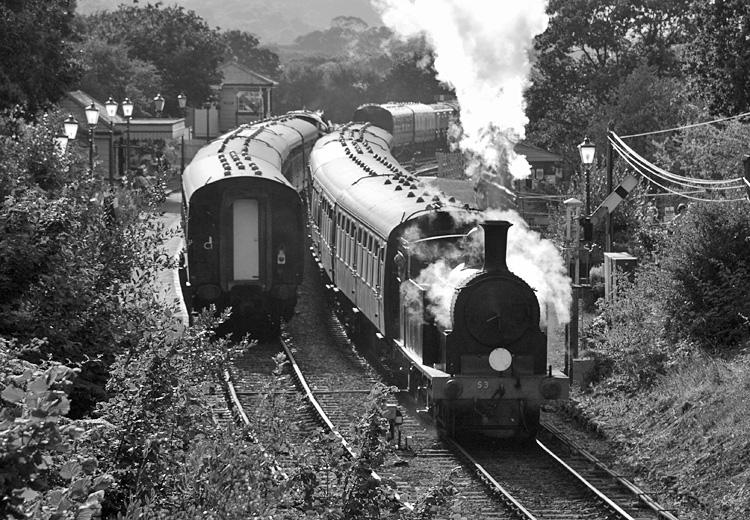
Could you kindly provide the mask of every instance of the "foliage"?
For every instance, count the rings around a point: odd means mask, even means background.
[[[129,48],[122,42],[110,43],[95,36],[89,35],[78,47],[85,70],[80,85],[80,89],[94,98],[103,102],[111,97],[118,102],[122,102],[126,97],[130,99],[136,107],[142,107],[151,106],[153,102],[153,91],[162,91],[162,80],[160,72],[154,64],[137,58],[128,57]]]
[[[339,59],[326,60],[321,59],[313,61],[302,61],[291,63],[285,67],[276,99],[276,113],[304,107],[311,110],[324,109],[327,118],[335,122],[349,121],[355,110],[372,85],[379,82],[378,76],[364,64],[358,64]]]
[[[735,179],[743,175],[742,156],[748,152],[747,143],[750,138],[750,124],[735,120],[718,125],[705,125],[682,130],[669,136],[670,138],[656,144],[656,159],[661,167],[673,173],[696,179],[707,179],[718,180]],[[727,198],[736,198],[737,192],[727,192]]]
[[[187,11],[178,5],[165,7],[158,2],[144,7],[122,4],[116,11],[97,13],[84,18],[88,34],[92,37],[111,44],[124,44],[128,50],[128,56],[154,65],[159,72],[162,82],[162,95],[166,101],[164,114],[180,115],[177,97],[181,92],[186,95],[189,103],[198,105],[210,97],[212,85],[221,83],[217,68],[224,58],[226,51],[225,41],[219,32],[208,27],[205,21],[193,11]],[[152,103],[134,106],[134,114],[153,115],[155,109]],[[158,92],[155,85],[147,95],[153,98]]]
[[[747,201],[736,203],[694,203],[680,220],[674,233],[668,236],[661,257],[661,265],[666,276],[674,280],[677,290],[669,302],[668,310],[670,318],[667,331],[678,339],[686,339],[697,342],[710,351],[732,353],[747,345],[750,335],[750,260],[750,219],[747,212]]]
[[[179,475],[174,469],[185,464],[187,454],[203,439],[211,439],[212,421],[206,398],[224,358],[226,341],[213,341],[207,324],[214,323],[204,316],[195,327],[185,330],[175,318],[171,306],[146,295],[151,285],[139,284],[132,303],[125,305],[140,304],[148,308],[139,324],[140,335],[118,357],[111,368],[107,389],[112,398],[99,404],[96,415],[114,426],[103,434],[103,442],[91,447],[107,465],[117,484],[117,491],[107,498],[105,509],[122,511],[128,501],[146,501],[150,499],[172,503],[182,503],[173,495],[180,486]],[[154,278],[147,274],[143,281]]]
[[[65,517],[88,518],[101,511],[101,501],[112,480],[110,476],[99,471],[97,459],[71,452],[72,444],[83,437],[85,430],[78,424],[64,419],[71,405],[66,395],[79,371],[58,364],[36,367],[32,365],[24,366],[7,356],[16,340],[9,341],[0,337],[0,356],[3,360],[3,366],[12,370],[0,374],[3,385],[0,425],[0,515],[4,518],[25,518],[30,515],[36,518],[61,518]]]
[[[139,307],[126,307],[132,287],[141,281],[131,273],[136,265],[167,265],[168,260],[157,246],[159,233],[153,217],[142,219],[130,193],[101,186],[101,182],[83,169],[78,171],[54,150],[51,137],[52,121],[43,118],[38,126],[26,126],[16,121],[9,122],[19,129],[14,138],[2,138],[0,153],[4,158],[0,173],[3,200],[0,212],[0,334],[17,338],[24,347],[19,353],[23,358],[37,363],[49,359],[74,365],[83,371],[73,387],[72,416],[78,418],[93,406],[94,402],[105,397],[106,368],[121,344],[137,333],[137,324],[141,321]]]
[[[38,110],[49,108],[63,96],[78,81],[80,74],[79,66],[74,56],[72,44],[76,37],[72,24],[75,5],[67,0],[11,0],[0,3],[0,61],[3,65],[0,69],[0,110],[20,108],[20,114],[32,119]]]
[[[664,278],[653,263],[638,269],[635,281],[631,282],[621,272],[617,282],[618,290],[616,298],[598,300],[598,314],[583,335],[586,347],[585,355],[596,360],[596,374],[593,380],[597,385],[596,392],[605,394],[614,390],[618,392],[635,393],[653,385],[680,356],[680,349],[669,344],[662,332],[668,317],[664,312],[664,299],[672,292],[669,280]]]
[[[229,30],[222,34],[228,49],[226,60],[234,60],[250,69],[252,71],[272,79],[278,78],[280,71],[280,63],[278,55],[269,49],[260,47],[260,43],[258,39],[248,32],[237,30]]]
[[[734,115],[745,112],[750,102],[750,81],[746,75],[747,64],[750,59],[750,46],[747,41],[750,36],[750,5],[743,0],[717,0],[713,2],[692,2],[691,10],[696,19],[700,21],[696,37],[688,48],[686,68],[695,88],[696,94],[707,100],[713,113],[721,115]]]
[[[549,27],[535,39],[535,61],[531,79],[532,83],[525,94],[530,122],[527,128],[527,139],[536,145],[562,154],[570,164],[578,164],[576,145],[587,133],[595,142],[604,143],[604,127],[610,119],[629,118],[629,107],[618,102],[618,90],[627,87],[623,80],[640,68],[662,77],[677,76],[679,72],[677,48],[691,37],[692,25],[681,0],[643,0],[635,2],[624,2],[613,0],[553,0],[548,3]],[[628,102],[637,102],[642,107],[652,102],[660,108],[659,115],[675,111],[668,108],[659,100],[670,92],[657,83],[649,87],[649,95],[641,102],[638,96],[644,91],[634,91],[626,98]],[[641,121],[640,124],[656,123],[657,128],[638,126],[638,132],[663,128],[664,120],[657,117],[652,121]],[[640,73],[642,85],[647,77]]]
[[[619,461],[628,473],[647,480],[651,491],[658,494],[660,504],[685,520],[712,518],[744,520],[750,507],[750,496],[742,491],[742,485],[747,481],[750,459],[747,438],[739,433],[750,429],[747,393],[748,369],[748,354],[741,355],[732,363],[696,353],[685,363],[673,370],[653,387],[624,397],[616,393],[580,394],[580,405],[589,416],[595,416],[598,424],[610,440],[620,447]]]
[[[449,90],[436,79],[437,73],[434,67],[435,55],[430,49],[424,48],[400,55],[395,60],[383,83],[381,96],[383,100],[394,101],[406,101],[428,103],[433,103],[438,95],[447,95]]]
[[[345,57],[326,58],[322,57],[301,59],[291,62],[284,67],[276,97],[276,112],[282,112],[302,107],[325,110],[326,117],[337,123],[349,122],[357,107],[366,102],[411,101],[432,103],[436,94],[445,94],[448,90],[435,79],[434,55],[423,40],[414,40],[406,43],[390,56],[368,57],[354,59]]]

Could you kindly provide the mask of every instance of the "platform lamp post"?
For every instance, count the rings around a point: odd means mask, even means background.
[[[585,211],[587,216],[591,216],[590,199],[590,168],[594,160],[596,147],[589,139],[587,135],[583,142],[578,146],[581,162],[584,165],[586,177],[586,201]]]
[[[210,111],[212,104],[212,99],[210,96],[205,103],[206,109],[206,143],[210,143]]]
[[[114,128],[115,126],[114,119],[116,115],[119,104],[110,97],[105,104],[107,115],[109,119],[110,132],[109,149],[109,181],[111,186],[114,181],[113,175],[114,173]]]
[[[180,93],[177,98],[179,107],[184,120],[186,115],[185,113],[187,98],[184,93]],[[185,130],[184,127],[181,136],[181,160],[180,175],[184,170],[185,165],[184,146],[184,134]]]
[[[165,100],[159,92],[159,94],[158,94],[153,99],[156,111],[157,111],[157,118],[161,118],[162,113],[165,105]]]
[[[126,97],[122,104],[123,114],[126,119],[126,135],[127,133],[126,142],[126,176],[130,170],[130,124],[134,105],[130,99]]]
[[[100,113],[93,102],[85,108],[85,112],[89,129],[89,153],[90,169],[93,175],[94,167],[94,131],[97,125]]]

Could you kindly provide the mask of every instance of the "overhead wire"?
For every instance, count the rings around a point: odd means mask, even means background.
[[[694,179],[673,174],[656,166],[638,154],[623,142],[621,138],[612,132],[608,137],[614,149],[633,169],[650,182],[668,192],[681,197],[697,201],[712,202],[728,202],[743,201],[747,198],[729,199],[723,198],[719,199],[695,197],[685,192],[677,191],[669,187],[666,183],[676,184],[702,192],[706,192],[709,188],[714,191],[744,188],[743,183],[747,182],[743,177],[729,180],[716,180]],[[666,181],[665,185],[656,181],[654,177]],[[730,184],[740,182],[739,186],[728,186]]]
[[[669,181],[679,184],[692,187],[706,186],[719,188],[719,186],[726,185],[737,184],[737,186],[729,186],[728,189],[734,189],[742,187],[742,178],[711,180],[713,179],[698,179],[676,175],[655,165],[638,154],[622,141],[614,132],[610,138],[615,140],[617,145],[621,147],[634,157],[648,169],[656,175]]]
[[[681,126],[668,129],[627,135],[625,136],[621,136],[622,139],[638,137],[682,130],[716,123],[749,116],[750,112],[746,112],[735,116],[731,116],[710,121]]]

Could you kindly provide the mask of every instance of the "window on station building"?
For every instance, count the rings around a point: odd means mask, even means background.
[[[263,92],[259,89],[255,89],[249,90],[238,91],[236,94],[236,102],[237,112],[240,114],[260,115],[261,116],[265,113],[264,108]]]

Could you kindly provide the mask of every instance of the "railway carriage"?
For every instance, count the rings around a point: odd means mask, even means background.
[[[533,434],[538,425],[540,405],[568,395],[567,377],[547,366],[547,338],[540,326],[540,308],[533,289],[507,269],[504,258],[508,226],[487,222],[483,233],[476,225],[483,224],[481,213],[442,195],[431,193],[396,162],[390,152],[389,133],[375,125],[354,123],[319,140],[310,157],[311,190],[310,225],[314,253],[321,269],[355,327],[380,346],[387,346],[408,376],[403,383],[448,431],[477,430],[500,436]],[[483,234],[486,240],[485,266],[478,265],[479,257],[470,246],[474,238]],[[451,273],[442,279],[428,280],[425,275],[442,260],[447,262]],[[451,317],[447,320],[438,315],[440,306]]]
[[[371,123],[387,131],[393,136],[391,149],[395,152],[424,150],[445,145],[450,118],[456,114],[456,108],[449,104],[445,103],[430,105],[419,103],[386,103],[384,104],[366,104],[359,107],[353,117],[353,122]]]
[[[314,113],[299,113],[242,126],[218,138],[201,149],[183,173],[183,228],[185,232],[185,256],[186,302],[192,313],[214,304],[219,309],[232,308],[230,330],[244,332],[277,333],[281,319],[289,319],[293,314],[304,261],[305,211],[302,198],[309,153],[324,128]]]

